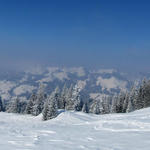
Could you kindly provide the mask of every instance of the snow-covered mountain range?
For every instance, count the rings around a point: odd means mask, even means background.
[[[126,74],[118,71],[114,69],[106,69],[88,70],[84,68],[80,67],[65,68],[55,67],[47,67],[43,68],[39,67],[36,67],[31,69],[23,71],[5,71],[0,73],[0,93],[1,97],[5,100],[8,100],[15,96],[18,96],[23,98],[26,99],[30,96],[32,92],[36,91],[39,86],[40,83],[45,84],[47,92],[50,93],[57,86],[61,87],[65,84],[69,86],[71,83],[76,84],[82,89],[82,91],[87,93],[89,94],[91,98],[97,98],[103,94],[108,95],[119,92],[121,90],[125,90],[129,88],[133,82],[128,79]]]

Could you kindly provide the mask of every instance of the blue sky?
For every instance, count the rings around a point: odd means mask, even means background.
[[[13,67],[13,66],[37,64],[63,66],[81,66],[93,68],[115,68],[123,70],[142,71],[149,71],[150,61],[150,2],[145,0],[70,0],[0,0],[0,60],[1,66]]]

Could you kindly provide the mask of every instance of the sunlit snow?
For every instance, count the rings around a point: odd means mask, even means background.
[[[150,142],[150,108],[142,110],[127,114],[118,114],[100,115],[86,114],[79,112],[64,112],[60,113],[58,117],[52,120],[44,122],[41,119],[42,116],[34,117],[26,115],[20,115],[4,113],[0,113],[0,149],[5,150],[67,150],[149,150]]]

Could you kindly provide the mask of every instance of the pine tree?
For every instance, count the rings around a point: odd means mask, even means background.
[[[113,97],[107,96],[103,96],[101,102],[102,103],[101,110],[100,109],[101,113],[106,114],[110,113],[110,106],[111,98]]]
[[[81,111],[83,106],[83,103],[80,92],[81,91],[79,87],[76,85],[75,85],[73,89],[72,98],[72,100],[74,104],[74,110],[77,111]]]
[[[137,99],[137,92],[135,84],[131,89],[129,95],[128,99],[128,103],[127,112],[130,112],[135,110]],[[131,109],[132,109],[132,110],[131,111]]]
[[[57,102],[58,98],[57,100],[57,94],[55,90],[48,98],[47,101],[44,106],[43,115],[43,120],[47,120],[55,118],[58,114],[58,106],[57,108],[58,100]]]
[[[125,99],[123,105],[123,113],[126,113],[128,107],[129,99],[129,92],[127,90],[126,93]]]
[[[36,115],[35,116],[39,115],[42,111],[44,107],[44,103],[46,99],[46,94],[44,93],[45,87],[44,85],[40,85],[40,86],[37,93],[36,100],[34,102],[32,109],[32,115]]]
[[[59,87],[56,87],[55,92],[55,96],[57,100],[55,100],[59,103],[57,105],[58,109],[63,109],[63,105],[64,105],[62,101],[62,100]]]
[[[7,111],[9,113],[20,113],[19,100],[18,96],[17,98],[14,98],[9,104]]]
[[[150,80],[146,82],[143,86],[143,96],[144,108],[149,107],[150,107]]]
[[[34,93],[33,93],[30,98],[27,104],[26,111],[27,114],[32,114],[33,112],[33,107],[37,99],[37,95]]]
[[[112,98],[111,110],[109,111],[112,113],[116,113],[117,111],[116,106],[117,108],[117,97],[119,97],[115,94]]]
[[[77,111],[81,111],[83,106],[83,103],[81,99],[80,95],[77,95],[75,99],[74,100],[74,110]]]
[[[58,103],[58,108],[63,109],[65,109],[67,96],[68,90],[67,86],[66,88],[66,83],[63,88],[61,93],[61,97]]]
[[[135,98],[133,102],[134,102],[135,111],[136,110],[144,108],[145,102],[145,96],[146,90],[145,89],[147,80],[146,82],[146,79],[144,79],[138,90],[136,100]]]
[[[82,110],[82,112],[87,113],[89,113],[89,110],[87,102],[85,103],[84,104]]]
[[[68,110],[74,110],[74,106],[73,93],[73,86],[72,83],[67,93],[66,98],[65,109]]]
[[[101,105],[100,100],[96,100],[95,104],[93,108],[93,111],[91,111],[95,114],[100,114],[101,113],[100,109]]]
[[[126,93],[122,91],[121,91],[117,99],[117,103],[116,110],[117,113],[122,113],[123,111],[123,104],[125,100],[126,96]]]
[[[127,111],[126,112],[128,113],[133,111],[133,109],[134,111],[133,106],[131,99],[128,104]]]
[[[48,120],[47,115],[49,110],[48,105],[48,99],[45,103],[44,108],[42,112],[43,116],[43,120],[46,121],[44,120]]]
[[[3,111],[4,111],[3,102],[2,103],[2,98],[0,96],[0,112]]]
[[[100,99],[95,99],[95,101],[94,99],[90,105],[89,112],[91,113],[98,114],[102,113],[103,109],[102,103]]]

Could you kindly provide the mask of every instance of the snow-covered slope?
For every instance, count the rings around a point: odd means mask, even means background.
[[[86,114],[79,112],[63,112],[56,118],[52,120],[45,122],[41,121],[41,115],[37,117],[34,117],[26,115],[18,115],[14,114],[0,113],[0,149],[3,150],[149,150],[150,148],[150,108],[141,110],[127,114],[120,114],[98,115]]]

